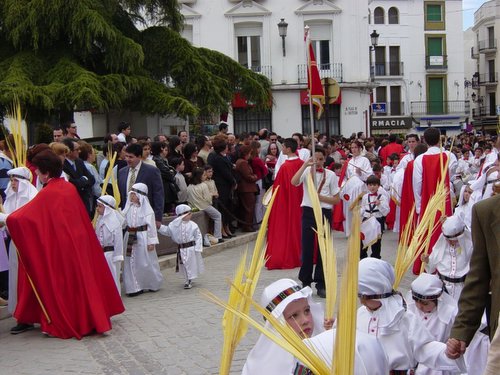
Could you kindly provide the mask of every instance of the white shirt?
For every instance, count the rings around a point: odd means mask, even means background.
[[[320,190],[319,195],[325,196],[332,197],[338,194],[340,190],[338,183],[338,178],[333,171],[324,168],[324,174],[316,171],[316,180],[317,188],[319,188],[321,183],[324,175],[325,181]],[[300,183],[304,183],[304,192],[302,201],[301,206],[313,207],[312,205],[308,190],[308,180],[307,176],[311,174],[310,169],[312,167],[307,167],[304,171],[300,178]],[[332,209],[332,204],[321,202],[320,203],[321,208]]]
[[[405,169],[409,162],[413,160],[414,160],[414,154],[410,152],[411,153],[406,154],[400,161],[396,168],[396,170]]]
[[[126,143],[126,137],[124,133],[119,133],[117,136],[118,141],[124,143]]]
[[[420,215],[421,199],[422,185],[423,169],[422,160],[424,156],[429,155],[435,155],[440,153],[441,149],[436,146],[431,146],[425,153],[420,155],[415,159],[414,164],[413,176],[412,177],[414,195],[415,201],[416,213]],[[454,154],[453,154],[448,151],[444,151],[448,157],[449,161],[448,167],[450,179],[450,185],[452,176],[454,176],[457,164],[457,160]],[[428,173],[432,173],[432,171],[428,171]],[[451,187],[449,185],[451,191]]]
[[[142,161],[139,161],[135,168],[133,168],[129,167],[128,175],[127,178],[127,182],[126,187],[128,192],[128,189],[130,182],[132,171],[132,169],[135,169],[135,176],[136,180],[138,180],[137,179],[139,172],[140,169],[142,165]],[[138,182],[136,181],[133,183]]]
[[[274,173],[274,178],[272,179],[275,179],[282,164],[288,159],[293,159],[295,156],[295,154],[291,154],[294,155],[289,157],[282,152],[280,152],[279,156],[276,163]],[[311,157],[311,153],[308,149],[300,148],[302,149],[297,149],[298,157],[305,162],[306,161]]]
[[[371,196],[369,192],[363,195],[360,208],[362,217],[364,218],[368,218],[373,216],[377,218],[381,218],[382,217],[387,216],[390,210],[389,202],[386,195],[378,192],[376,196]],[[377,199],[381,202],[377,207],[374,203]]]
[[[362,181],[366,181],[369,176],[373,174],[373,173],[370,161],[366,157],[359,155],[361,156],[356,156],[351,158],[348,162],[347,173],[348,178],[352,177],[353,175],[357,175]],[[361,173],[360,175],[356,173],[356,168],[361,168]]]

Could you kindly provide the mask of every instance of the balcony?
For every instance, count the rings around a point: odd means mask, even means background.
[[[480,105],[478,108],[473,108],[472,111],[472,115],[473,119],[480,119],[484,117],[496,117],[496,108],[493,106]]]
[[[343,78],[343,70],[342,63],[332,63],[328,64],[318,64],[319,73],[321,78],[334,78],[338,82],[342,82]],[[307,71],[308,67],[307,64],[298,64],[298,83],[307,83]]]
[[[484,86],[489,86],[498,84],[498,73],[494,72],[495,73],[487,73],[479,74],[479,85]]]
[[[374,117],[393,116],[400,116],[404,115],[404,102],[389,102],[387,103],[386,104],[386,113],[375,113],[374,111],[373,115]]]
[[[496,52],[497,46],[496,39],[489,39],[487,40],[479,41],[478,44],[479,53],[489,53]]]
[[[470,110],[470,101],[457,100],[455,101],[425,101],[411,102],[411,113],[413,116],[430,115],[428,114],[437,115],[447,115],[451,114],[460,115],[468,115]]]
[[[471,47],[471,58],[474,59],[478,59],[479,57],[479,53],[477,47]]]
[[[434,56],[426,55],[426,69],[429,71],[446,71],[448,67],[447,64],[447,55],[442,55]]]
[[[272,66],[270,65],[264,65],[262,66],[252,66],[250,69],[254,72],[263,75],[271,81],[272,81]]]
[[[403,76],[403,62],[387,62],[385,63],[375,63],[372,67],[372,73],[373,71],[375,77],[401,76]]]

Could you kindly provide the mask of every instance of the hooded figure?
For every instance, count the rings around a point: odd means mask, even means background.
[[[178,217],[171,222],[168,226],[163,225],[157,230],[160,234],[171,237],[174,242],[178,244],[177,262],[176,271],[181,270],[185,278],[184,289],[192,289],[192,280],[198,277],[204,270],[204,266],[202,257],[203,243],[201,232],[197,224],[190,220],[191,207],[185,204],[181,204],[176,207],[176,213]]]
[[[463,221],[455,214],[445,220],[442,226],[442,233],[433,248],[432,252],[429,256],[429,260],[425,270],[429,273],[433,273],[437,271],[439,276],[443,281],[449,294],[458,302],[461,292],[463,288],[466,275],[468,273],[470,260],[472,254],[473,246],[470,232],[466,227]]]
[[[148,189],[146,185],[142,183],[136,183],[132,187],[129,193],[123,212],[127,226],[123,242],[124,242],[125,259],[124,264],[123,279],[126,293],[131,297],[137,296],[145,291],[158,291],[163,282],[163,276],[160,270],[157,253],[154,246],[159,243],[157,235],[154,212],[148,200]]]
[[[458,310],[456,302],[445,290],[443,282],[435,275],[426,273],[422,273],[412,282],[410,291],[407,298],[409,311],[413,312],[420,321],[432,335],[436,341],[445,342],[449,337],[454,320]],[[416,374],[435,375],[442,374],[440,375],[453,374],[448,372],[436,371],[427,368],[425,365],[419,364],[417,368]]]
[[[3,211],[0,215],[0,222],[3,226],[9,214],[15,211],[23,206],[36,196],[38,192],[36,188],[31,183],[31,171],[26,167],[20,167],[9,170],[7,173],[11,180],[8,184],[5,192],[6,196],[3,206]],[[17,251],[14,243],[10,240],[9,247],[8,267],[9,273],[9,292],[8,311],[12,314],[16,308],[17,302],[17,290],[18,262]],[[0,257],[6,254],[3,237],[6,233],[4,230],[0,235]]]
[[[261,297],[260,305],[272,313],[272,315],[286,324],[286,318],[283,314],[288,305],[293,302],[298,300],[305,299],[309,305],[313,324],[312,331],[309,332],[310,326],[303,332],[309,337],[314,336],[323,331],[323,324],[324,310],[321,304],[313,302],[312,297],[312,290],[309,286],[302,288],[293,280],[289,279],[280,279],[267,286],[264,290]],[[242,375],[288,375],[294,372],[296,361],[293,355],[274,343],[263,334],[261,334],[255,345],[251,350],[243,367]],[[266,326],[269,330],[272,330],[272,326],[267,321]]]
[[[123,254],[123,236],[122,229],[124,218],[115,208],[116,204],[115,198],[109,195],[105,195],[97,198],[97,211],[99,214],[96,224],[95,229],[97,237],[103,249],[105,257],[116,285],[119,293],[121,294],[120,279],[121,263],[124,259]]]
[[[412,312],[406,310],[406,304],[402,296],[392,289],[395,280],[393,268],[388,262],[374,258],[365,258],[359,262],[359,272],[358,294],[362,306],[358,309],[357,320],[357,329],[361,331],[377,337],[382,345],[388,357],[390,370],[407,371],[416,367],[417,363],[421,363],[435,370],[465,372],[465,365],[462,357],[456,360],[452,360],[445,355],[446,344],[434,341],[432,336]]]

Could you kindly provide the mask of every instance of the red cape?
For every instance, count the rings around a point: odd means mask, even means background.
[[[331,226],[332,229],[337,231],[344,232],[344,225],[345,217],[343,211],[343,205],[341,201],[333,207],[333,211],[332,215]],[[347,159],[342,168],[338,181],[338,186],[341,187],[346,175],[347,168],[348,164],[348,160]]]
[[[296,187],[291,184],[291,180],[294,175],[300,168],[304,161],[298,159],[288,160],[282,165],[274,182],[273,187],[280,186],[277,194],[269,217],[268,236],[268,242],[266,256],[269,258],[265,265],[269,269],[289,269],[301,266],[301,223],[302,209],[300,205],[302,200],[303,190],[302,185]]]
[[[430,199],[435,192],[438,183],[442,180],[440,154],[435,154],[433,155],[424,155],[422,159],[422,186],[421,197],[420,218],[424,213],[427,205]],[[447,168],[445,179],[445,185],[447,188],[447,195],[445,205],[445,216],[451,216],[452,214],[451,199],[449,189],[449,172]],[[428,254],[430,254],[434,245],[437,241],[441,233],[441,224],[439,224],[431,237]],[[413,266],[413,273],[417,275],[420,273],[421,263],[420,257],[418,257]],[[439,222],[441,215],[441,211],[436,214],[435,223]],[[443,152],[443,166],[447,161],[447,155]]]
[[[413,175],[414,159],[407,164],[404,174],[404,180],[403,180],[401,197],[400,206],[400,216],[399,231],[400,239],[403,232],[404,228],[408,221],[411,210],[415,202],[414,197],[412,177]],[[415,211],[414,214],[414,218],[413,222],[415,227],[417,220],[417,216]],[[413,227],[412,232],[413,234],[414,229]],[[409,237],[411,240],[412,236]]]
[[[50,180],[46,187],[42,189],[32,201],[8,216],[7,224],[11,237],[19,251],[18,302],[13,316],[21,323],[40,323],[42,331],[59,338],[80,338],[95,331],[101,333],[111,329],[110,317],[124,311],[124,307],[105,259],[104,254],[93,229],[86,210],[74,186],[61,178]],[[33,284],[50,320],[48,321],[32,288],[27,276],[31,278]]]

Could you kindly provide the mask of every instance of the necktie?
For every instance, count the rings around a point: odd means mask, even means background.
[[[136,172],[135,168],[131,168],[130,171],[130,177],[128,187],[127,193],[128,191],[129,193],[132,187],[135,183],[136,179]]]

